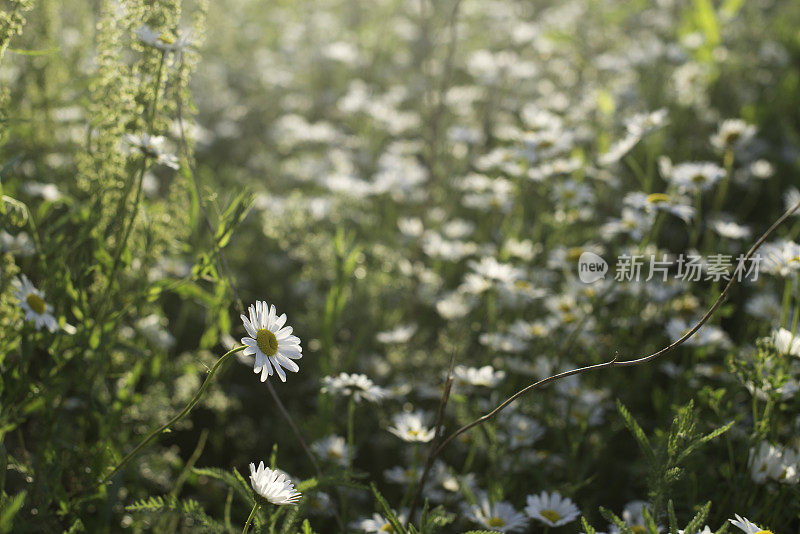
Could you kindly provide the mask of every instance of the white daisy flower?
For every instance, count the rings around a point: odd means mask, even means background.
[[[357,404],[363,400],[370,402],[378,402],[386,396],[387,392],[382,388],[374,384],[370,378],[363,374],[349,374],[344,372],[335,377],[331,376],[324,377],[321,392],[347,397],[352,396]]]
[[[468,367],[461,365],[457,365],[453,370],[453,374],[456,384],[463,386],[475,386],[496,387],[505,377],[505,372],[501,370],[495,371],[492,366],[487,365],[480,368]]]
[[[747,534],[772,534],[772,532],[768,530],[760,528],[755,524],[750,521],[746,518],[742,517],[737,514],[735,514],[736,519],[728,519],[732,524]]]
[[[529,495],[527,498],[527,504],[525,511],[528,516],[541,522],[548,526],[556,527],[564,525],[573,521],[580,515],[580,511],[576,505],[568,498],[563,498],[558,491],[549,494],[543,490],[539,495]]]
[[[285,326],[287,318],[285,314],[278,316],[274,305],[268,307],[267,303],[263,301],[258,301],[249,307],[249,318],[242,314],[241,318],[249,336],[241,339],[242,344],[247,345],[242,354],[247,355],[255,355],[254,373],[261,373],[261,382],[265,381],[275,371],[283,382],[287,381],[283,368],[296,373],[300,368],[293,360],[302,358],[302,350],[298,336],[291,335],[293,330],[291,326]]]
[[[177,38],[167,32],[159,32],[155,31],[147,25],[143,25],[135,31],[137,38],[147,45],[152,46],[160,50],[168,52],[179,52],[190,46],[191,42],[187,36]]]
[[[165,152],[164,147],[165,138],[162,136],[152,136],[147,133],[143,133],[140,137],[132,134],[126,134],[125,139],[131,145],[137,148],[146,156],[155,159],[157,163],[164,165],[173,169],[179,169],[178,159],[175,155]]]
[[[311,449],[322,459],[345,467],[352,456],[350,448],[343,437],[335,435],[331,435],[315,442],[311,445]]]
[[[25,320],[33,321],[37,330],[41,330],[44,326],[51,332],[55,332],[58,328],[58,322],[52,314],[53,308],[44,299],[44,294],[34,286],[24,274],[20,279],[16,279],[14,282],[15,289],[14,294],[19,301],[20,306],[25,314]]]
[[[784,328],[780,328],[772,332],[772,338],[775,348],[782,354],[788,354],[800,357],[800,335],[796,335]]]
[[[406,442],[430,442],[435,436],[435,430],[426,427],[423,423],[425,418],[423,412],[418,411],[411,413],[403,413],[395,415],[394,420],[394,426],[387,428],[390,432]]]
[[[721,123],[718,130],[710,139],[712,145],[716,148],[721,151],[731,148],[741,148],[745,146],[752,140],[756,133],[756,127],[751,125],[740,119],[727,119]]]
[[[253,490],[260,496],[275,505],[294,505],[302,495],[294,489],[294,485],[285,473],[265,467],[263,460],[259,465],[257,470],[253,463],[249,464],[251,473],[250,479]]]
[[[671,173],[664,178],[677,185],[683,190],[693,191],[700,190],[707,190],[720,180],[725,176],[725,170],[713,163],[709,162],[689,162],[676,165],[671,169]]]
[[[386,344],[402,344],[408,342],[416,331],[417,327],[415,324],[408,324],[399,326],[392,330],[379,332],[375,335],[378,342]]]
[[[350,523],[349,528],[369,533],[394,533],[395,530],[390,521],[380,514],[374,513],[372,518],[365,518],[354,521]],[[401,523],[405,523],[406,519],[406,514],[401,512],[398,516],[398,519]]]
[[[528,519],[524,514],[518,512],[510,503],[503,501],[494,503],[490,503],[487,497],[483,496],[479,505],[473,505],[470,509],[468,515],[472,520],[486,528],[505,533],[508,532],[518,532],[524,530],[527,525]]]

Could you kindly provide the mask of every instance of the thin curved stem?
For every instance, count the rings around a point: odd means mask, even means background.
[[[528,386],[518,391],[494,409],[481,417],[463,426],[448,436],[433,452],[430,457],[430,462],[454,439],[474,427],[487,421],[495,416],[518,398],[535,389],[548,383],[577,374],[611,367],[640,365],[654,360],[673,350],[688,340],[705,324],[723,303],[734,284],[739,281],[736,276],[732,276],[716,300],[698,322],[680,338],[667,346],[651,354],[636,359],[619,361],[618,351],[612,360],[605,362],[562,372],[543,379]],[[761,245],[773,234],[776,229],[800,208],[800,202],[798,202],[771,225],[751,247],[743,258],[742,263],[750,260]]]
[[[247,519],[241,534],[246,534],[248,531],[252,521],[258,508],[259,508],[259,504],[256,502],[253,507]]]
[[[130,452],[118,463],[116,467],[96,485],[101,486],[107,482],[126,464],[136,455],[153,441],[157,436],[182,419],[197,405],[217,371],[221,366],[230,356],[243,350],[245,346],[239,346],[229,351],[219,358],[209,372],[199,390],[184,408],[182,411],[158,428],[152,431]]]

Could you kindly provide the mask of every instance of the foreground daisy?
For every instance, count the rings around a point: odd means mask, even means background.
[[[527,525],[528,520],[524,514],[517,512],[515,508],[509,503],[504,501],[492,503],[484,496],[481,499],[480,505],[474,505],[470,508],[469,517],[477,523],[487,528],[505,533],[508,532],[518,532],[524,530]]]
[[[527,498],[527,504],[525,511],[528,516],[541,522],[548,526],[556,527],[564,525],[575,520],[581,514],[576,505],[568,498],[563,498],[557,491],[550,494],[543,491],[538,495],[529,495]]]
[[[249,318],[242,313],[241,317],[248,335],[240,340],[246,347],[243,352],[244,355],[255,355],[254,373],[261,373],[261,381],[263,382],[276,371],[282,382],[286,382],[286,375],[283,368],[296,373],[300,368],[293,360],[302,358],[302,349],[300,345],[300,339],[292,334],[293,328],[285,325],[287,318],[285,314],[278,316],[274,305],[269,306],[263,301],[258,301],[249,307]]]
[[[295,504],[301,496],[300,492],[295,491],[293,483],[289,479],[285,473],[265,467],[262,460],[257,469],[253,463],[249,465],[251,473],[250,479],[253,490],[260,496],[275,505],[288,505]]]
[[[25,320],[33,321],[37,330],[41,330],[42,327],[46,327],[50,332],[55,332],[58,328],[58,324],[54,316],[51,314],[52,308],[44,299],[44,295],[40,290],[36,289],[26,276],[22,275],[21,279],[16,279],[14,285],[18,288],[14,292],[15,297],[19,300],[20,306],[25,314]]]
[[[758,526],[751,522],[747,519],[735,514],[736,519],[728,519],[732,524],[737,527],[742,531],[748,534],[772,534],[772,532],[768,530],[759,528]]]

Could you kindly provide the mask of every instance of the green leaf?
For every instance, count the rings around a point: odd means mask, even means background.
[[[399,534],[406,534],[407,531],[392,508],[379,491],[373,482],[371,486],[372,491],[382,510],[384,516],[392,526],[395,532]]]
[[[4,533],[11,532],[15,516],[23,506],[27,494],[26,490],[21,492],[10,498],[4,493],[0,499],[0,532]]]
[[[643,430],[636,421],[624,405],[617,399],[617,404],[618,410],[626,426],[633,436],[640,448],[647,458],[647,459],[651,466],[657,464],[657,459],[650,443]]]

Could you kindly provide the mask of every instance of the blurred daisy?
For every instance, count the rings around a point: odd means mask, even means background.
[[[376,335],[376,339],[381,343],[388,344],[400,344],[408,342],[416,331],[417,327],[414,323],[407,325],[402,325],[392,330],[380,332]]]
[[[250,463],[250,479],[253,490],[261,497],[273,504],[278,505],[289,505],[296,504],[301,496],[299,492],[295,491],[293,483],[289,479],[287,475],[277,470],[273,470],[264,466],[263,460],[259,465],[257,470],[253,463]]]
[[[491,366],[487,365],[480,368],[468,367],[461,365],[457,365],[453,370],[454,379],[457,385],[466,386],[476,386],[495,387],[505,378],[505,372],[501,370],[495,371]]]
[[[509,503],[504,501],[492,503],[484,496],[481,500],[480,505],[474,505],[470,508],[468,516],[477,523],[487,528],[505,533],[508,532],[518,532],[524,530],[527,525],[528,519],[524,514],[517,512],[515,508]]]
[[[529,495],[527,498],[527,504],[525,511],[528,516],[541,522],[548,526],[556,527],[564,525],[575,520],[581,514],[576,505],[568,498],[564,498],[557,492],[550,494],[544,491],[537,495]]]
[[[21,308],[25,315],[25,320],[33,321],[37,330],[41,330],[44,326],[51,332],[55,332],[58,328],[58,324],[55,318],[52,314],[53,308],[44,299],[44,294],[34,286],[24,274],[20,279],[15,279],[13,286],[17,287],[13,294],[18,300]]]
[[[146,156],[155,159],[157,163],[164,165],[173,169],[179,169],[178,158],[174,155],[167,153],[164,149],[165,138],[162,136],[152,136],[147,133],[143,133],[140,137],[132,134],[126,134],[125,139],[130,145],[136,147]]]
[[[664,177],[669,181],[677,185],[682,190],[694,191],[701,190],[708,190],[715,184],[725,176],[725,170],[713,163],[707,162],[689,162],[679,164],[672,167],[670,174]]]
[[[148,46],[152,46],[160,50],[167,52],[179,52],[183,50],[191,44],[187,36],[177,38],[168,32],[160,32],[154,31],[149,25],[143,25],[135,31],[137,38]]]
[[[369,533],[393,533],[396,531],[387,518],[375,512],[371,518],[365,518],[351,522],[349,528]],[[405,523],[405,513],[398,514],[398,519],[400,523]]]
[[[721,123],[717,132],[710,139],[712,145],[716,148],[721,151],[731,148],[742,148],[752,140],[756,132],[755,126],[751,125],[740,119],[727,119]]]
[[[363,374],[356,374],[340,373],[337,377],[327,376],[323,378],[323,385],[321,389],[321,393],[332,394],[345,397],[353,397],[354,401],[358,403],[364,400],[371,402],[378,402],[386,396],[386,391],[382,388],[374,384],[370,378]]]
[[[731,523],[742,531],[748,534],[772,534],[772,532],[768,530],[759,527],[750,521],[746,518],[742,517],[737,514],[735,514],[736,519],[728,519]]]
[[[394,418],[394,426],[387,428],[390,432],[404,441],[409,442],[429,442],[435,437],[435,430],[424,426],[424,414],[420,411],[410,413],[405,413],[397,414]]]
[[[241,318],[249,337],[241,338],[241,343],[246,345],[243,355],[255,355],[254,373],[261,373],[261,381],[264,381],[276,371],[282,382],[286,382],[286,375],[283,368],[296,373],[300,368],[293,360],[302,358],[302,349],[300,345],[300,340],[297,336],[291,335],[293,330],[291,326],[285,326],[287,318],[285,314],[278,316],[274,305],[268,307],[267,303],[263,301],[259,301],[249,307],[249,318],[242,314]]]
[[[343,437],[335,435],[331,435],[315,442],[311,445],[311,449],[322,459],[345,467],[351,457],[351,451]]]

